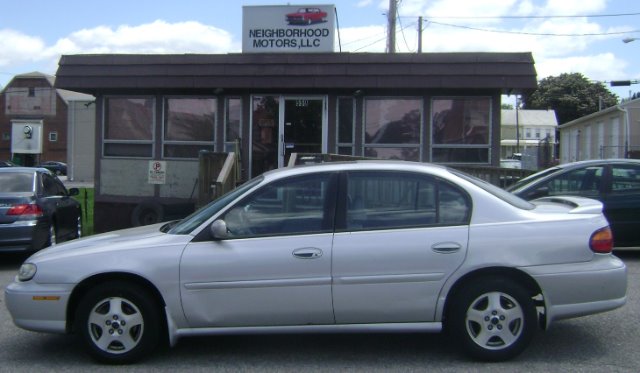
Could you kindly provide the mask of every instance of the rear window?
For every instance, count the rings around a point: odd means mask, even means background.
[[[521,209],[530,210],[535,208],[535,206],[529,202],[519,197],[496,186],[485,181],[459,171],[451,169],[448,169],[451,173],[468,181],[483,189],[489,193],[516,207]]]
[[[0,173],[0,193],[17,193],[32,192],[34,183],[34,173]]]

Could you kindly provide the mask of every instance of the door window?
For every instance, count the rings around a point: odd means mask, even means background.
[[[614,165],[612,168],[612,184],[611,188],[613,193],[635,192],[636,193],[640,192],[640,166]]]
[[[290,178],[267,185],[239,203],[226,213],[223,218],[226,223],[231,237],[244,237],[274,235],[307,234],[333,231],[333,203],[335,193],[331,191],[331,173],[316,175]]]
[[[354,172],[349,175],[348,184],[346,223],[346,230],[390,229],[417,227],[444,224],[452,225],[467,224],[470,214],[470,204],[465,193],[444,181],[434,178],[392,172],[384,173]]]
[[[595,195],[599,194],[604,168],[601,166],[595,166],[574,170],[560,175],[552,180],[548,183],[549,195],[571,194],[578,195]]]

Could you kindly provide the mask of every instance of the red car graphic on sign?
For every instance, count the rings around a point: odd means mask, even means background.
[[[286,21],[290,24],[298,24],[309,25],[315,23],[326,22],[327,13],[318,8],[299,8],[296,12],[292,13],[286,14]]]

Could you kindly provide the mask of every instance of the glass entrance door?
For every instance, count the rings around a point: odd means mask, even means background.
[[[291,153],[320,153],[324,151],[323,138],[326,116],[325,98],[311,97],[288,97],[276,95],[269,96],[252,96],[252,138],[251,161],[251,175],[256,176],[269,170],[287,165]]]
[[[289,159],[291,153],[322,153],[323,109],[324,103],[323,99],[311,98],[288,98],[284,100],[284,115],[281,145],[283,149],[280,166],[285,166]]]

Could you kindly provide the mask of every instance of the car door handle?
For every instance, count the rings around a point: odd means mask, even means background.
[[[431,247],[434,252],[441,253],[445,254],[454,253],[460,250],[463,247],[459,244],[454,242],[445,242],[441,243],[437,243],[435,244]]]
[[[313,259],[321,257],[323,254],[322,250],[317,248],[300,248],[293,251],[293,256],[297,258],[304,259]]]

